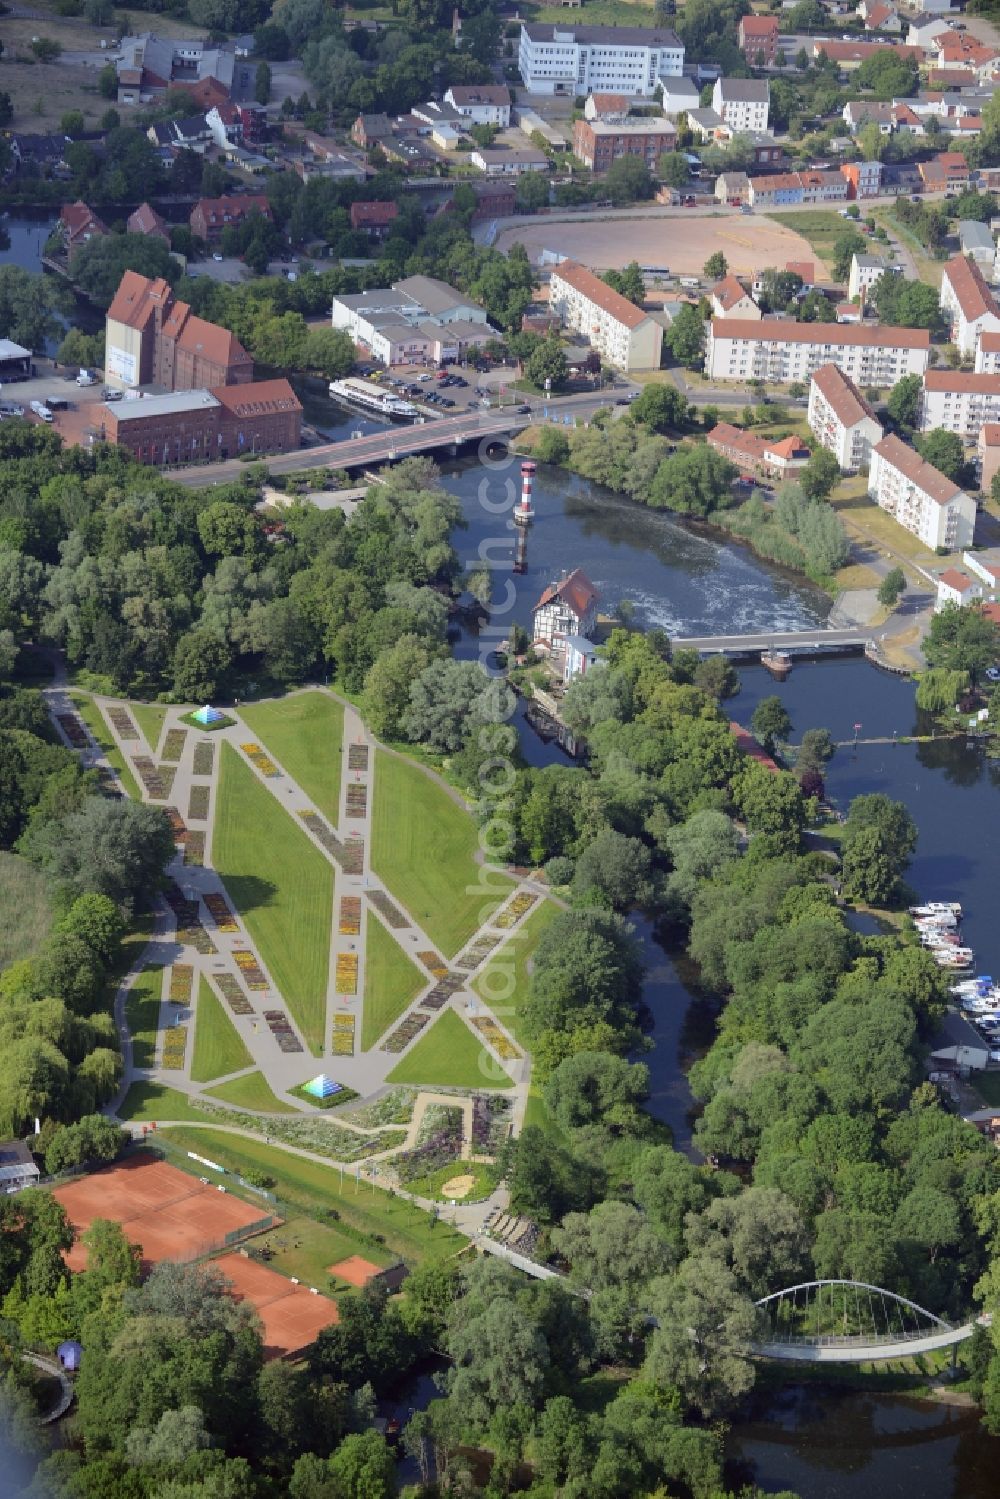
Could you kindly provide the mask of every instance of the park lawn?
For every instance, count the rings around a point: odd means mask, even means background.
[[[336,826],[339,821],[344,706],[325,692],[311,691],[283,699],[241,706],[240,713],[246,725],[314,803],[319,811]]]
[[[213,1088],[205,1090],[206,1096],[220,1101],[256,1112],[267,1113],[298,1113],[293,1107],[274,1094],[262,1073],[255,1071],[238,1078],[234,1078]]]
[[[118,1113],[120,1120],[142,1123],[152,1123],[164,1120],[188,1120],[203,1122],[206,1117],[203,1111],[196,1110],[186,1094],[162,1084],[150,1081],[139,1081],[132,1084]]]
[[[45,876],[26,860],[10,852],[0,851],[0,971],[15,961],[31,957],[39,950],[51,930],[53,915],[49,899],[49,884]]]
[[[248,1166],[273,1178],[280,1205],[296,1206],[309,1217],[322,1210],[335,1209],[346,1226],[365,1235],[380,1235],[386,1248],[412,1265],[424,1260],[450,1258],[466,1246],[466,1237],[431,1217],[405,1199],[354,1178],[346,1171],[298,1156],[282,1147],[208,1128],[164,1130],[167,1140],[185,1150],[193,1149],[242,1174]],[[369,1258],[369,1245],[356,1243],[352,1251]]]
[[[373,912],[368,910],[366,917],[365,981],[362,1032],[362,1050],[370,1050],[378,1039],[403,1012],[429,980],[430,976],[416,967]]]
[[[307,1285],[321,1290],[332,1289],[329,1267],[360,1252],[357,1238],[337,1228],[306,1217],[294,1217],[277,1227],[254,1239],[255,1248],[272,1251],[269,1266]],[[384,1268],[395,1256],[364,1245],[362,1257]],[[338,1290],[357,1289],[336,1278],[334,1285]]]
[[[457,1201],[464,1205],[483,1201],[489,1197],[497,1185],[499,1172],[495,1165],[479,1162],[457,1160],[428,1175],[410,1180],[405,1184],[408,1191],[419,1197],[446,1202],[454,1201],[442,1188],[453,1178],[469,1175],[475,1179],[475,1185]]]
[[[155,758],[168,708],[162,705],[130,701],[128,707]]]
[[[138,1068],[153,1068],[155,1060],[160,1008],[163,986],[163,965],[147,968],[137,975],[126,997],[126,1017],[132,1039],[133,1065]]]
[[[190,1072],[191,1081],[206,1082],[253,1066],[253,1058],[222,1005],[204,976],[200,974],[195,1018],[194,1046]]]
[[[768,212],[767,217],[799,234],[806,239],[816,254],[829,264],[832,260],[834,242],[849,230],[856,227],[851,220],[843,218],[834,210],[816,209],[793,212]]]
[[[334,885],[332,867],[228,743],[222,742],[213,839],[213,861],[284,1001],[315,1055],[323,1054]]]
[[[944,265],[943,261],[936,260],[929,253],[909,227],[902,222],[890,208],[871,209],[872,215],[878,224],[906,246],[914,261],[919,279],[937,290],[940,286]],[[878,251],[878,241],[873,243]]]
[[[982,1099],[985,1106],[996,1107],[1000,1102],[1000,1072],[978,1072],[975,1077],[972,1086]]]
[[[456,803],[438,781],[401,757],[379,749],[377,756],[372,819],[371,865],[390,891],[447,957],[454,956],[514,886],[508,878],[494,873],[486,883],[487,870],[477,866],[478,836],[472,816]]]
[[[142,797],[135,776],[115,740],[98,706],[90,696],[75,691],[69,694],[75,710],[86,724],[111,767],[117,772],[126,793],[132,800],[141,801]]]
[[[840,482],[831,496],[830,502],[849,534],[896,554],[900,557],[925,564],[936,563],[936,555],[915,536],[897,522],[868,496],[865,487],[864,477]]]
[[[387,1076],[386,1082],[473,1089],[513,1087],[513,1083],[474,1034],[454,1011],[444,1010]]]
[[[525,919],[506,942],[494,954],[485,968],[473,982],[473,988],[483,999],[497,1018],[525,1050],[529,1049],[523,1030],[523,1013],[530,987],[529,965],[542,934],[558,913],[557,907],[547,899]]]

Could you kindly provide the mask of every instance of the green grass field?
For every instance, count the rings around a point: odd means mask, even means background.
[[[206,1082],[252,1066],[253,1058],[234,1026],[228,1014],[202,974],[199,981],[195,1020],[194,1046],[190,1072],[191,1081]]]
[[[850,220],[842,218],[835,210],[817,209],[785,213],[776,211],[767,213],[767,217],[799,234],[806,239],[816,254],[825,261],[830,262],[835,241],[853,226]]]
[[[189,1120],[204,1122],[206,1115],[195,1109],[186,1095],[165,1085],[148,1081],[140,1081],[132,1084],[119,1111],[119,1117],[124,1121],[151,1123],[163,1120]]]
[[[163,966],[154,966],[146,969],[135,978],[126,1000],[126,1017],[132,1038],[133,1062],[137,1068],[152,1068],[155,1064],[156,1043],[159,1024],[159,1015],[163,983]]]
[[[514,1085],[473,1033],[453,1010],[445,1010],[388,1075],[387,1082],[466,1088],[508,1088]]]
[[[407,1190],[420,1197],[446,1202],[454,1200],[442,1188],[453,1178],[469,1174],[475,1179],[475,1185],[460,1200],[463,1205],[484,1200],[490,1196],[497,1184],[498,1172],[496,1167],[484,1163],[459,1160],[441,1168],[427,1176],[407,1181]]]
[[[12,853],[0,851],[0,971],[12,962],[33,956],[43,944],[51,928],[53,915],[49,901],[47,880],[32,864]]]
[[[213,864],[220,874],[283,998],[314,1054],[323,1054],[334,885],[332,867],[228,743],[223,742],[213,839]]]
[[[474,980],[473,987],[520,1044],[527,1049],[527,1042],[523,1033],[523,1012],[528,996],[530,984],[529,964],[542,934],[559,912],[551,901],[543,901],[516,930],[509,941],[497,951],[479,977]]]
[[[477,830],[471,815],[455,802],[435,779],[400,757],[381,750],[377,753],[372,826],[371,867],[445,955],[453,957],[514,886],[506,877],[494,875],[481,885],[475,858],[478,847]]]
[[[366,915],[366,942],[362,1050],[370,1050],[381,1035],[405,1010],[430,977],[414,965],[375,914],[369,910]]]
[[[109,727],[96,703],[88,696],[79,692],[71,692],[70,697],[76,711],[88,727],[112,768],[118,773],[124,789],[129,797],[138,801],[142,799],[136,779],[122,752],[118,749]]]
[[[263,745],[312,800],[320,812],[336,825],[339,820],[343,726],[343,706],[326,693],[314,691],[279,700],[243,706],[240,710],[241,717]]]
[[[262,1073],[256,1071],[206,1090],[206,1096],[256,1112],[267,1113],[297,1113],[294,1108],[273,1093]]]
[[[168,709],[164,705],[141,703],[130,701],[129,708],[139,729],[145,738],[153,755],[155,755]]]
[[[330,1283],[329,1266],[361,1252],[363,1258],[381,1266],[387,1265],[395,1257],[368,1246],[359,1246],[357,1239],[334,1226],[319,1223],[306,1217],[297,1217],[254,1239],[254,1247],[261,1249],[270,1249],[273,1257],[268,1262],[270,1266],[299,1279],[303,1284],[325,1290]],[[338,1280],[336,1284],[338,1288],[351,1289],[344,1281]]]
[[[424,1260],[450,1258],[467,1244],[465,1237],[406,1201],[366,1182],[357,1182],[349,1173],[299,1157],[277,1146],[207,1128],[185,1128],[163,1131],[166,1139],[184,1151],[191,1149],[241,1173],[248,1167],[264,1172],[275,1180],[275,1190],[282,1203],[300,1208],[308,1216],[333,1207],[344,1224],[361,1233],[381,1236],[386,1248],[412,1265]],[[368,1257],[368,1246],[356,1243],[351,1251]]]

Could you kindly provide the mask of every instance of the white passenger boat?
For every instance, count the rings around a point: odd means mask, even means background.
[[[352,406],[383,416],[399,418],[413,418],[418,414],[416,406],[375,383],[356,378],[348,378],[329,382],[329,396]]]
[[[960,920],[962,915],[962,908],[960,902],[927,902],[909,908],[909,914],[914,917],[923,917],[941,915],[952,915],[956,920]]]

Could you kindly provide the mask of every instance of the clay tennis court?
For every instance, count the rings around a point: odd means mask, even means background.
[[[232,1284],[230,1294],[237,1300],[247,1300],[255,1309],[262,1324],[265,1359],[283,1357],[296,1352],[312,1343],[323,1329],[339,1321],[336,1302],[322,1295],[315,1295],[304,1285],[296,1285],[278,1273],[237,1253],[230,1253],[212,1262]]]
[[[672,274],[701,275],[704,263],[715,251],[723,252],[733,273],[746,275],[767,267],[783,268],[788,260],[815,261],[817,256],[803,237],[763,216],[678,210],[654,216],[593,220],[534,219],[499,232],[495,247],[507,252],[513,243],[523,244],[531,262],[537,263],[543,249],[563,254],[597,271],[620,267],[635,259],[640,265],[666,267]]]
[[[352,1255],[337,1263],[328,1267],[329,1273],[356,1287],[362,1288],[372,1279],[382,1274],[382,1268],[358,1255]]]
[[[71,1270],[80,1270],[86,1267],[87,1253],[79,1238],[96,1217],[121,1222],[128,1238],[141,1246],[144,1271],[161,1260],[192,1260],[224,1244],[226,1235],[245,1229],[267,1217],[264,1211],[149,1156],[136,1155],[121,1163],[56,1188],[53,1195],[65,1209],[78,1239],[66,1258]]]

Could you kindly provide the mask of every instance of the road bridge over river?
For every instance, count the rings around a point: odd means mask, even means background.
[[[877,638],[878,632],[861,626],[855,626],[848,629],[825,629],[821,627],[801,631],[677,638],[672,639],[673,648],[693,649],[706,654],[714,653],[735,656],[757,654],[765,650],[774,649],[805,654],[830,650],[862,650]]]
[[[478,412],[432,420],[413,426],[387,428],[358,438],[306,448],[279,455],[262,455],[260,460],[272,474],[283,474],[328,467],[332,469],[357,470],[410,456],[506,436],[523,429],[532,419],[530,415],[511,411]],[[247,464],[239,459],[219,463],[172,468],[167,471],[173,481],[193,487],[206,487],[235,480],[246,472]]]

